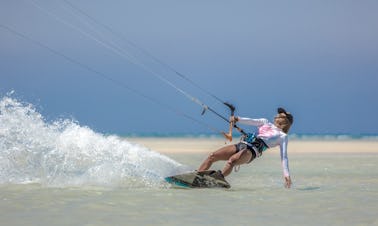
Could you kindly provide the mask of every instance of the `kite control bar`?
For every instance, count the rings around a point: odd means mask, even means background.
[[[212,112],[216,115],[224,120],[230,124],[229,131],[228,133],[223,132],[223,131],[221,132],[223,136],[231,142],[232,140],[232,132],[233,128],[235,128],[241,133],[244,135],[246,135],[246,133],[241,128],[234,124],[234,122],[229,119],[226,118],[217,112],[206,105],[202,105],[204,106],[201,116],[202,114],[203,116],[207,109],[208,110]],[[230,116],[234,116],[234,113],[236,109],[232,104],[226,102],[222,103],[227,106],[230,110]]]

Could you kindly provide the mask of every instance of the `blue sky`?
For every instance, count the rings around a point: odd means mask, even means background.
[[[377,134],[378,89],[378,1],[166,1],[88,1],[2,0],[0,10],[0,24],[9,28],[58,52],[59,55],[0,26],[0,90],[1,96],[14,89],[17,99],[34,104],[47,120],[55,120],[59,118],[73,118],[97,131],[110,134],[143,133],[194,133],[211,132],[206,128],[124,88],[128,86],[171,107],[219,129],[227,129],[227,124],[210,113],[200,116],[201,108],[159,79],[156,74],[163,77],[187,92],[203,101],[226,116],[228,110],[200,90],[181,79],[165,67],[154,63],[152,59],[100,26],[89,26],[87,17],[74,11],[66,2],[71,4],[112,29],[190,79],[208,91],[237,106],[236,114],[251,117],[272,119],[278,106],[283,106],[293,113],[295,121],[291,133],[316,133]],[[115,43],[124,52],[122,56],[112,49],[105,47],[102,42]],[[108,77],[104,78],[84,67],[89,67]],[[83,67],[68,60],[62,55],[81,63]],[[131,61],[129,55],[135,55]]]

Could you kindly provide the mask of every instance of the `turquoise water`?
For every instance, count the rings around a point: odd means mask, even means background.
[[[269,152],[249,165],[241,167],[240,171],[227,178],[231,185],[232,189],[179,189],[171,187],[163,181],[163,177],[196,168],[204,158],[204,154],[160,154],[139,144],[132,143],[119,136],[108,136],[98,133],[71,120],[61,120],[49,123],[30,105],[21,103],[11,98],[5,97],[0,102],[0,225],[190,225],[378,225],[376,214],[378,207],[378,153],[348,154],[322,153],[323,154],[295,153],[290,154],[290,164],[294,185],[290,190],[283,188],[279,155],[277,152]],[[221,168],[222,164],[218,163],[213,168]],[[361,153],[365,150],[357,150]]]
[[[141,185],[133,186],[129,183],[111,188],[96,186],[64,187],[48,187],[37,184],[4,184],[0,186],[0,222],[4,225],[199,225],[357,225],[378,225],[376,214],[378,207],[378,154],[350,155],[327,154],[321,156],[310,154],[297,154],[291,155],[291,165],[294,182],[293,188],[289,190],[283,188],[278,156],[273,154],[264,157],[248,166],[242,167],[238,173],[233,173],[228,179],[233,187],[227,190],[223,189],[174,189],[163,183],[152,186]],[[196,165],[204,156],[196,154],[170,155],[170,157],[190,165]]]
[[[292,140],[318,141],[346,141],[355,140],[362,141],[360,140],[367,141],[378,141],[378,135],[374,134],[352,134],[354,135],[348,134],[295,134],[289,133],[289,139]],[[222,135],[211,133],[194,134],[178,133],[131,133],[123,135],[123,137],[139,138],[143,137],[144,138],[220,138],[224,139]]]

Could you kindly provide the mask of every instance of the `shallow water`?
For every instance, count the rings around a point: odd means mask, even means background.
[[[196,168],[206,156],[202,154],[177,154],[163,155],[140,145],[132,143],[118,136],[105,136],[72,120],[63,119],[47,123],[41,114],[31,105],[9,97],[3,97],[0,101],[0,225],[129,225],[301,225],[378,225],[376,214],[378,207],[378,152],[355,154],[339,154],[329,153],[323,154],[290,153],[290,165],[294,186],[290,190],[283,188],[281,166],[278,151],[265,152],[262,158],[253,161],[250,165],[241,167],[240,171],[226,178],[232,184],[232,189],[179,189],[171,187],[162,180],[166,176]],[[215,170],[223,167],[220,163],[214,165]]]
[[[243,166],[238,173],[233,173],[228,179],[232,185],[232,189],[184,189],[172,188],[163,183],[156,186],[131,186],[127,183],[114,187],[69,187],[59,188],[45,187],[38,184],[16,185],[1,185],[0,190],[0,221],[2,225],[199,225],[346,225],[377,225],[378,195],[378,154],[328,154],[320,156],[313,154],[294,154],[290,156],[294,187],[289,190],[283,188],[279,157],[278,153],[271,153],[247,166]],[[200,162],[204,156],[197,154],[174,154],[169,157],[185,164],[194,166]],[[215,168],[222,167],[218,163]]]

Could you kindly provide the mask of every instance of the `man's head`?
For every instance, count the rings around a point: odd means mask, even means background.
[[[277,114],[274,119],[274,123],[278,128],[282,129],[283,132],[288,133],[288,132],[290,128],[293,123],[293,117],[290,112],[288,112],[283,108],[279,107],[277,110]]]

